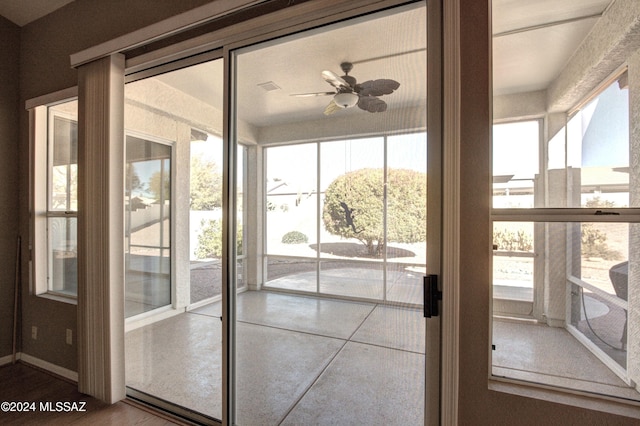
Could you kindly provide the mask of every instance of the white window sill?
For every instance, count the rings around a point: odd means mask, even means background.
[[[507,285],[493,284],[493,298],[496,299],[517,301],[526,302],[533,302],[533,287],[520,287]]]
[[[39,297],[56,301],[74,305],[77,305],[77,297],[62,294],[58,293],[46,292],[35,295]]]
[[[611,397],[566,389],[562,389],[537,383],[521,382],[514,380],[500,378],[491,376],[488,383],[488,390],[531,398],[608,413],[633,418],[640,419],[640,402],[618,399]]]

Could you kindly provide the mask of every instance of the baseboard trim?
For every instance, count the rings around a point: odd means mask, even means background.
[[[0,358],[0,366],[5,366],[3,365],[11,364],[13,361],[13,354],[1,357]],[[20,359],[20,353],[17,353],[15,359],[17,360],[16,361]]]
[[[17,358],[23,363],[28,364],[46,371],[61,377],[67,379],[76,383],[78,382],[78,373],[74,371],[65,368],[29,355],[24,353],[19,353]]]

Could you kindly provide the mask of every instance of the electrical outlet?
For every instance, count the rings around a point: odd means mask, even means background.
[[[72,345],[73,339],[73,333],[71,329],[66,329],[66,342],[68,345]]]
[[[37,326],[32,326],[31,335],[32,339],[36,340],[37,338]]]

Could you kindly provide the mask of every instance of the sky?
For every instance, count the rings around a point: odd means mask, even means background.
[[[565,166],[565,133],[561,131],[553,137],[549,145],[549,168],[563,168],[567,165],[574,167],[625,167],[629,165],[628,106],[628,90],[619,88],[617,83],[614,83],[572,117],[567,124],[567,161]],[[539,137],[539,126],[537,120],[499,124],[493,125],[493,175],[514,175],[515,180],[519,177],[530,177],[539,172],[540,165],[538,141]]]
[[[583,167],[595,167],[599,166],[616,167],[629,166],[629,136],[628,89],[619,90],[618,83],[614,83],[587,106],[574,119],[579,121],[582,126],[581,162]],[[579,145],[578,140],[574,145]]]
[[[504,175],[514,175],[514,179],[521,178],[532,178],[535,174],[539,172],[539,126],[538,121],[526,121],[522,122],[499,124],[493,126],[493,175],[497,176]]]

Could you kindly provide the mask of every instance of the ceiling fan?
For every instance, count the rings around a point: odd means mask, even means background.
[[[386,111],[388,105],[379,96],[390,94],[394,92],[400,85],[396,80],[386,79],[369,80],[358,84],[356,78],[348,74],[353,69],[353,64],[349,62],[342,62],[340,66],[345,75],[341,77],[329,70],[322,71],[322,76],[325,81],[334,87],[337,90],[333,92],[325,92],[298,94],[294,94],[290,96],[305,97],[334,95],[332,100],[325,109],[324,114],[328,115],[332,114],[341,109],[349,108],[356,105],[363,110],[373,113]]]

